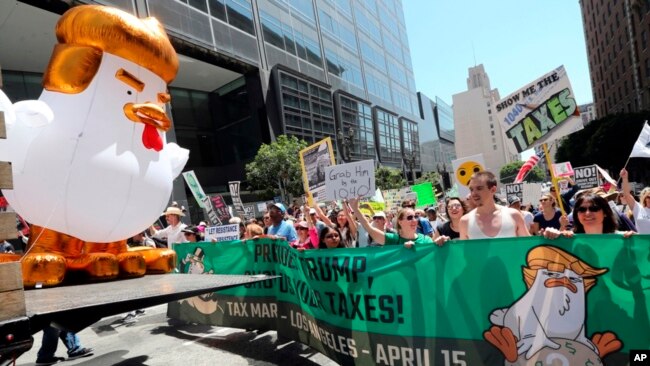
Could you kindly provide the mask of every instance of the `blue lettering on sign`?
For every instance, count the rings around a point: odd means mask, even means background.
[[[523,110],[523,108],[520,104],[516,104],[514,108],[509,112],[504,120],[505,123],[509,125],[513,123],[517,117],[518,116],[520,115]]]

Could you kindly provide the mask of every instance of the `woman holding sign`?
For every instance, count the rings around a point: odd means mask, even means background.
[[[381,245],[403,245],[407,248],[411,248],[415,245],[433,243],[432,237],[417,233],[417,226],[418,220],[412,208],[403,208],[398,211],[396,228],[398,233],[384,232],[370,225],[364,215],[360,212],[358,199],[349,199],[350,207],[357,219],[367,231],[375,243]]]

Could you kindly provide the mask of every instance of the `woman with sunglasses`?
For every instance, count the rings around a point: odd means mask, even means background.
[[[298,238],[294,242],[290,243],[291,246],[299,250],[312,249],[316,249],[316,247],[313,243],[311,236],[316,234],[316,230],[313,225],[308,221],[298,221],[294,226],[296,230]],[[312,231],[313,229],[313,235]]]
[[[561,231],[554,228],[547,228],[544,233],[544,237],[552,239],[562,235],[570,237],[575,233],[580,234],[599,234],[616,233],[623,234],[626,238],[636,233],[633,231],[627,231],[623,232],[617,230],[617,221],[607,201],[602,197],[593,193],[586,193],[579,196],[575,204],[573,213],[574,217],[574,226],[573,231]]]
[[[450,220],[437,226],[434,233],[434,242],[440,246],[450,240],[456,239],[460,238],[459,227],[461,217],[467,213],[467,209],[463,201],[457,197],[449,197],[446,201],[445,209],[446,215]]]
[[[540,201],[541,211],[534,216],[531,226],[531,235],[538,235],[542,231],[550,227],[557,229],[561,231],[566,229],[568,224],[568,218],[562,215],[560,210],[556,208],[555,198],[549,193],[541,195]]]
[[[374,243],[381,245],[404,245],[407,249],[419,244],[433,243],[432,237],[417,233],[417,228],[418,220],[413,209],[409,207],[402,208],[398,212],[396,226],[397,233],[384,232],[370,225],[370,224],[360,211],[358,199],[350,199],[349,202],[352,210],[355,216],[372,238]]]

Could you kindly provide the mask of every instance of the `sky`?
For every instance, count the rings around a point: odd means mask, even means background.
[[[473,0],[402,0],[417,90],[433,99],[437,96],[451,105],[453,95],[467,90],[468,68],[483,63],[493,89],[497,88],[502,98],[561,65],[565,66],[578,105],[593,102],[582,19],[578,0],[501,0],[495,1]]]

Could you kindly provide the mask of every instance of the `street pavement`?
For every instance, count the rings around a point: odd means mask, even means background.
[[[59,364],[63,366],[82,365],[188,365],[279,365],[332,366],[337,364],[325,356],[302,344],[286,340],[278,340],[276,332],[271,331],[259,334],[238,329],[213,326],[185,324],[166,318],[167,305],[161,305],[146,309],[145,314],[137,317],[137,322],[127,325],[122,322],[122,315],[105,318],[80,332],[79,337],[84,347],[94,348],[94,356],[64,362]],[[18,359],[17,365],[34,365],[37,352],[41,344],[42,331],[34,335],[34,347]],[[59,341],[57,356],[66,356],[65,346]]]

